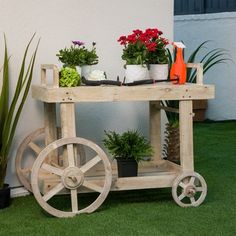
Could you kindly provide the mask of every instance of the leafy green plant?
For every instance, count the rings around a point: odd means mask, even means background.
[[[219,64],[224,63],[228,61],[232,61],[232,60],[227,50],[220,48],[215,48],[211,50],[204,51],[202,50],[207,49],[206,46],[210,41],[205,41],[195,48],[186,61],[188,63],[202,63],[203,65],[203,74],[204,74],[212,68],[213,68]],[[192,68],[187,68],[187,76],[186,81],[189,83],[196,83],[196,70]],[[169,122],[173,124],[174,126],[178,126],[178,122],[179,118],[177,113],[173,113],[166,110],[166,114]],[[179,102],[177,101],[162,101],[163,105],[168,107],[179,108]],[[175,59],[175,53],[174,51],[173,56],[168,49],[168,53],[170,68]]]
[[[59,81],[59,85],[62,87],[75,87],[80,85],[81,83],[80,76],[75,68],[65,67],[61,69],[60,74]]]
[[[65,48],[58,51],[60,52],[57,54],[56,55],[60,61],[65,65],[62,66],[67,67],[71,67],[87,65],[94,65],[98,63],[98,57],[96,53],[96,49],[95,47],[96,43],[94,41],[92,44],[92,49],[90,50],[86,49],[83,42],[77,41],[72,41],[73,45],[69,48]]]
[[[32,55],[29,64],[26,63],[28,51],[29,48],[35,35],[35,33],[26,47],[23,58],[16,86],[13,95],[12,101],[9,104],[9,60],[8,56],[6,38],[4,34],[4,43],[5,47],[4,62],[2,69],[3,70],[2,81],[2,86],[0,96],[0,189],[3,188],[7,165],[8,160],[8,156],[10,149],[14,136],[17,124],[25,102],[28,94],[33,76],[34,65],[39,43],[39,41]]]
[[[179,142],[180,144],[179,135],[179,113],[172,112],[165,110],[166,115],[169,123],[166,124],[165,137],[165,142],[163,148],[163,157],[174,162],[179,163],[180,159],[180,152],[179,147],[180,149]],[[204,54],[203,50],[207,48],[204,47],[210,42],[208,41],[204,41],[191,53],[189,57],[186,61],[188,63],[194,63],[198,62],[203,64],[203,75],[209,70],[219,64],[224,63],[231,60],[231,59],[226,50],[221,48],[216,48],[211,50],[207,50]],[[187,68],[187,76],[186,81],[189,83],[196,83],[196,70],[191,68]],[[169,107],[179,109],[179,101],[170,100],[168,101],[162,101],[162,106]],[[175,60],[175,51],[173,55],[168,51],[170,67]]]
[[[137,163],[142,160],[146,160],[145,158],[152,155],[153,154],[153,150],[151,146],[144,136],[143,136],[137,131],[129,130],[121,134],[117,133],[114,131],[105,131],[105,139],[103,140],[104,146],[108,149],[109,153],[113,155],[113,158],[132,159],[136,160]]]

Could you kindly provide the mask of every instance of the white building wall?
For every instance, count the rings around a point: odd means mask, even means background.
[[[0,0],[0,62],[2,62],[3,54],[3,31],[6,35],[10,54],[12,55],[10,62],[10,69],[12,88],[14,87],[20,65],[22,55],[26,44],[35,31],[37,34],[36,38],[41,37],[41,40],[36,63],[33,84],[39,84],[40,80],[40,64],[50,63],[59,64],[56,55],[57,51],[66,46],[70,46],[71,40],[80,40],[90,44],[93,40],[97,42],[97,50],[100,60],[97,68],[106,71],[109,79],[116,79],[117,75],[123,78],[124,72],[123,63],[121,59],[122,47],[118,44],[117,40],[119,36],[128,34],[134,29],[140,28],[141,29],[157,27],[163,31],[166,38],[173,39],[173,0],[149,0],[145,1],[129,0],[112,1],[106,0],[70,0],[66,1],[62,0],[24,0],[20,1],[14,0]],[[121,131],[128,129],[140,129],[146,136],[148,133],[148,103],[106,103],[102,104],[94,103],[92,104],[79,104],[77,107],[78,135],[92,140],[99,144],[101,144],[105,129]],[[38,128],[43,126],[43,107],[42,103],[34,100],[29,96],[26,106],[24,108],[17,130],[15,138],[10,155],[11,161],[8,168],[7,182],[14,186],[19,185],[15,172],[14,160],[16,153],[16,149],[26,135]]]
[[[213,40],[208,45],[208,49],[217,48],[215,47],[223,48],[228,50],[234,62],[227,62],[227,64],[222,64],[218,65],[210,71],[208,71],[204,79],[204,83],[215,84],[216,88],[216,96],[214,100],[209,100],[209,107],[207,111],[207,118],[214,120],[223,120],[236,119],[236,97],[235,93],[236,89],[236,68],[235,64],[236,60],[236,49],[235,45],[236,29],[236,12],[232,12],[228,13],[207,14],[195,15],[191,15],[175,16],[174,21],[174,37],[176,41],[183,40],[187,47],[186,52],[191,52],[202,42],[208,40]]]

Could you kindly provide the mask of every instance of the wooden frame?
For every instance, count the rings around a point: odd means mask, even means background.
[[[110,189],[116,191],[134,189],[156,188],[171,187],[174,181],[182,172],[192,173],[194,170],[192,118],[193,117],[192,104],[193,100],[214,98],[215,89],[213,85],[203,85],[203,73],[201,64],[187,64],[187,67],[197,68],[197,84],[176,85],[166,82],[148,85],[144,85],[129,87],[123,86],[119,87],[115,86],[83,86],[71,88],[58,88],[58,70],[56,66],[52,65],[42,65],[42,76],[41,85],[37,86],[32,86],[32,97],[45,103],[45,119],[46,141],[47,144],[54,141],[56,146],[56,128],[55,124],[56,117],[55,104],[59,102],[61,120],[62,138],[76,138],[75,109],[75,103],[80,102],[97,102],[130,101],[149,101],[150,140],[154,150],[154,155],[152,161],[139,165],[139,176],[130,178],[118,178],[115,160],[111,167],[112,183]],[[159,105],[161,100],[179,100],[180,104],[179,109],[167,108],[173,112],[178,112],[180,117],[180,165],[175,164],[161,158],[161,109],[167,109]],[[100,177],[104,175],[104,171],[98,163],[94,169],[87,172],[88,181],[90,186],[101,186]],[[58,178],[53,180],[51,177],[43,176],[44,185],[44,191],[47,192],[47,186],[58,184]],[[53,70],[53,85],[47,85],[46,72],[49,68]],[[199,175],[192,174],[194,180],[190,179],[191,187],[195,189],[194,181]],[[187,197],[189,187],[185,186]],[[180,185],[184,186],[181,179],[180,180]],[[176,189],[179,183],[178,181],[175,185]],[[83,191],[89,191],[94,188],[91,188]],[[36,179],[34,179],[34,185],[36,185]],[[40,168],[38,162],[36,167]]]

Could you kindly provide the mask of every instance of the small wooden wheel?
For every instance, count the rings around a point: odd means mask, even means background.
[[[195,172],[186,172],[180,175],[174,180],[172,188],[172,195],[175,201],[179,206],[184,207],[188,207],[193,206],[195,207],[200,205],[204,200],[206,196],[207,192],[207,185],[203,177],[199,174]]]
[[[110,190],[112,179],[112,172],[110,162],[103,150],[96,144],[86,139],[75,137],[77,138],[62,138],[50,144],[44,149],[40,153],[33,166],[31,176],[31,183],[33,192],[36,199],[43,209],[52,215],[58,217],[71,217],[81,213],[90,213],[96,210],[103,202],[107,196]],[[81,201],[78,198],[80,190],[85,189],[98,193],[94,202],[84,208],[80,206]],[[60,209],[60,207],[53,205],[53,199],[57,195],[63,194],[65,191],[70,194],[70,199],[69,210]],[[56,167],[47,162],[47,156],[52,152],[57,150],[58,154],[63,151],[64,163],[68,163],[62,167]],[[80,163],[76,161],[78,154],[76,146],[82,146],[85,148],[89,149],[93,156],[90,160],[84,163]],[[100,176],[99,180],[88,176],[88,172],[91,171],[99,162],[102,162],[104,170],[104,175]],[[52,183],[54,178],[54,183],[48,191],[43,191],[41,187],[43,178],[45,183],[45,178],[49,178]]]
[[[18,149],[15,161],[16,172],[20,182],[28,191],[32,192],[30,181],[30,176],[32,167],[34,162],[36,158],[40,152],[45,146],[45,133],[44,128],[40,128],[31,133],[23,140]]]

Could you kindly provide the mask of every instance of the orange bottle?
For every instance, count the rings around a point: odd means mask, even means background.
[[[174,80],[175,81],[171,81],[175,84],[185,84],[186,82],[186,65],[183,58],[183,48],[179,47],[176,47],[176,45],[173,46],[177,48],[176,59],[174,63],[173,62],[170,72],[170,80]],[[178,81],[175,80],[178,79]]]

